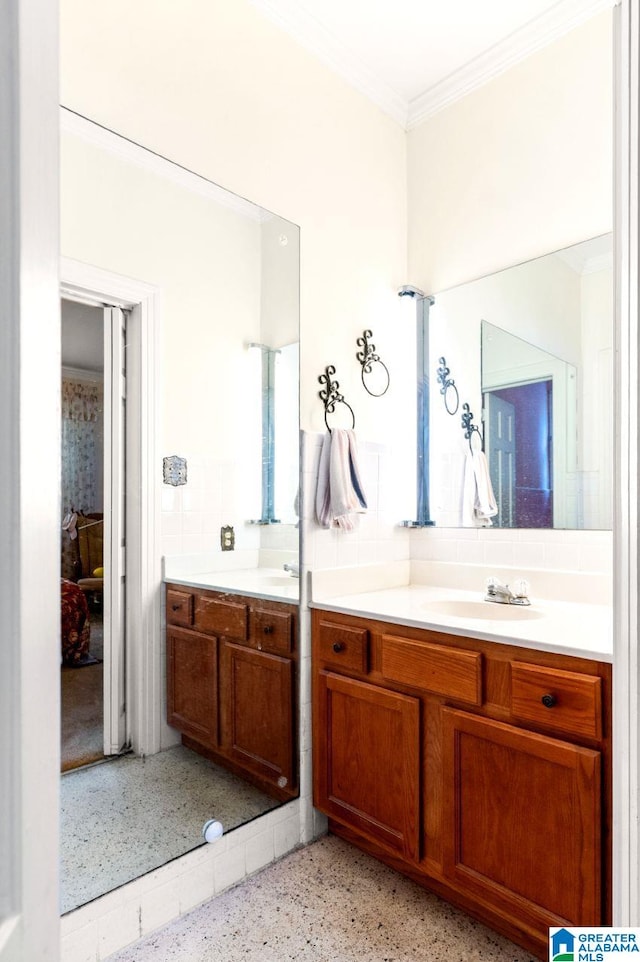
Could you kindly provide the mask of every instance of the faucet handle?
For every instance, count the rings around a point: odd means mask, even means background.
[[[529,594],[530,586],[527,580],[523,579],[519,579],[514,582],[512,588],[515,597],[520,598],[527,598]]]

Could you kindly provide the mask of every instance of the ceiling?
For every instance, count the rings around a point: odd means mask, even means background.
[[[614,5],[615,0],[444,0],[250,0],[255,6],[406,128],[411,127],[575,27],[599,11]]]

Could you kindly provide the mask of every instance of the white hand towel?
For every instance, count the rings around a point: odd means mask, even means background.
[[[481,451],[468,452],[465,461],[462,510],[462,526],[487,527],[492,525],[491,518],[498,513],[487,461],[485,454]]]
[[[315,505],[316,517],[318,522],[321,526],[326,528],[330,527],[331,520],[330,464],[332,439],[329,431],[324,435],[321,451],[318,472]]]
[[[345,530],[352,530],[354,526],[352,514],[366,509],[367,505],[359,470],[356,440],[354,430],[335,429],[324,437],[320,458],[316,494],[316,517],[320,525],[324,527],[337,526]]]

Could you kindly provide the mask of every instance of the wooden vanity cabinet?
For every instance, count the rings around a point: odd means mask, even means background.
[[[247,779],[275,798],[286,800],[297,796],[296,737],[296,702],[295,691],[298,639],[297,605],[184,586],[168,585],[166,594],[167,722],[182,733],[183,744]]]
[[[329,816],[331,830],[437,892],[541,957],[547,958],[548,926],[610,924],[610,796],[611,670],[608,664],[328,612],[313,610],[314,804]]]

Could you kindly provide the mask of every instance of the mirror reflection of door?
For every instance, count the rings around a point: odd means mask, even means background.
[[[498,507],[497,524],[501,527],[532,528],[553,527],[553,481],[552,380],[548,379],[489,391],[484,394],[486,450],[490,473]]]
[[[498,393],[488,392],[484,397],[485,419],[485,443],[487,460],[498,511],[495,521],[500,527],[515,527],[515,490],[516,486],[515,469],[515,406],[501,398]]]
[[[103,308],[62,298],[61,308],[62,330],[61,481],[61,694],[62,726],[61,769],[65,772],[98,762],[123,750],[126,739],[124,707],[124,480],[124,386],[123,375],[124,313],[116,309]]]

